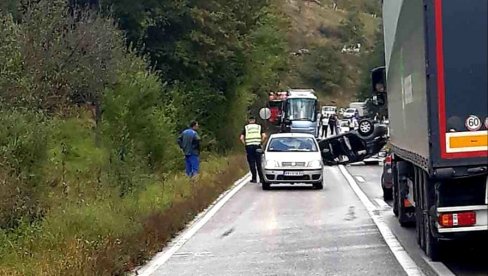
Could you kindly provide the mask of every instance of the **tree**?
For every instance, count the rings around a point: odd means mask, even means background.
[[[346,19],[341,22],[340,29],[342,33],[342,41],[349,46],[357,44],[364,44],[365,40],[364,33],[364,25],[361,20],[359,11],[356,9],[352,9],[354,10],[349,11]]]
[[[15,36],[12,41],[15,45],[16,53],[6,57],[19,59],[18,66],[12,69],[10,74],[16,73],[17,77],[8,82],[0,82],[4,84],[0,97],[14,105],[21,105],[51,112],[60,111],[64,106],[74,103],[98,103],[105,88],[115,82],[118,65],[126,50],[124,44],[122,33],[116,29],[112,21],[89,11],[70,11],[63,0],[41,1],[30,5],[26,11],[21,15],[21,23],[15,25],[16,31],[9,35]]]
[[[305,80],[317,90],[320,90],[328,93],[332,93],[344,84],[345,78],[343,73],[345,70],[345,66],[339,56],[338,51],[331,46],[318,46],[320,47],[313,48],[310,55],[306,56],[303,64],[300,73]]]

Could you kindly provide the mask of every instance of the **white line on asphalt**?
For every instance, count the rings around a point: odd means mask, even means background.
[[[424,254],[423,253],[422,257],[427,264],[434,270],[437,275],[444,276],[455,276],[455,274],[441,262],[433,262],[427,258],[428,257]]]
[[[379,207],[383,208],[383,209],[387,208],[391,208],[384,200],[377,198],[373,199],[375,200]]]
[[[344,166],[340,164],[339,168],[342,173],[353,190],[367,209],[369,214],[378,228],[385,241],[396,258],[406,273],[410,276],[424,275],[420,269],[413,260],[408,254],[399,242],[378,213],[377,209],[374,205],[360,188],[354,179]]]
[[[360,176],[356,176],[356,178],[358,181],[363,183],[366,182],[364,178]]]
[[[249,173],[234,183],[233,187],[218,197],[211,206],[201,213],[191,222],[184,232],[181,233],[168,248],[159,253],[145,266],[137,271],[137,275],[142,275],[147,276],[151,275],[160,267],[164,264],[200,229],[222,208],[224,204],[228,201],[243,187],[249,182],[251,177]]]

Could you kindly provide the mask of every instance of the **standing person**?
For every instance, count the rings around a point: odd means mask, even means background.
[[[354,130],[358,128],[358,119],[354,117],[352,118],[351,119],[351,130]]]
[[[317,132],[319,137],[322,137],[321,132],[323,128],[323,115],[322,113],[318,113],[317,117],[318,123],[318,132]]]
[[[340,118],[336,117],[336,122],[334,128],[335,126],[335,131],[336,135],[338,135],[342,134],[341,124],[341,120],[338,119]]]
[[[374,121],[378,122],[380,119],[379,113],[376,113],[373,119]]]
[[[326,124],[322,123],[322,137],[327,138],[327,135],[328,123]]]
[[[360,117],[359,112],[356,108],[354,115],[355,118],[359,120]]]
[[[329,118],[328,124],[331,132],[331,135],[334,135],[335,130],[336,132],[337,122],[337,118],[335,114],[331,114]],[[338,134],[337,132],[336,134]]]
[[[266,139],[266,135],[262,126],[256,123],[256,119],[253,117],[249,117],[248,122],[245,126],[240,136],[240,140],[245,146],[247,157],[247,159],[252,177],[251,183],[258,183],[257,178],[258,174],[261,182],[263,179],[261,168],[261,155],[256,151],[261,148],[262,142]]]
[[[200,161],[199,157],[200,153],[200,143],[201,139],[197,132],[199,125],[197,121],[192,121],[189,128],[183,131],[180,135],[178,139],[178,144],[182,150],[185,156],[186,175],[190,177],[196,176],[199,172],[199,165]]]

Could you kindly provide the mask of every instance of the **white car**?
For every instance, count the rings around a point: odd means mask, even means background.
[[[356,114],[357,110],[356,108],[348,108],[344,111],[343,116],[343,117],[347,119],[351,118]]]
[[[311,184],[317,189],[323,189],[323,176],[324,166],[318,143],[313,135],[301,133],[279,133],[270,136],[265,148],[262,152],[262,170],[264,178],[262,185],[263,190],[269,190],[271,184],[294,184],[298,183]]]
[[[328,118],[332,115],[337,113],[337,107],[335,106],[322,106],[322,113],[323,117]]]

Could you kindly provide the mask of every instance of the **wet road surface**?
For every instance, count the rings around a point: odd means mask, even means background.
[[[442,269],[443,265],[456,275],[488,275],[488,254],[486,248],[488,244],[488,240],[477,240],[469,244],[464,242],[450,243],[446,249],[442,263],[430,263],[426,256],[417,244],[415,233],[415,226],[408,228],[401,227],[393,213],[391,208],[392,202],[383,202],[383,194],[380,183],[382,167],[378,166],[350,165],[346,168],[354,178],[359,186],[370,199],[374,203],[380,208],[383,207],[381,212],[383,219],[412,258],[423,271],[427,274],[434,273],[432,267]],[[436,274],[445,275],[448,274],[442,270]]]
[[[248,183],[236,194],[190,239],[164,263],[159,266],[152,275],[406,275],[387,245],[361,202],[350,187],[337,167],[327,167],[326,172],[326,181],[324,190],[314,190],[307,187],[289,187],[263,191],[259,185]]]

